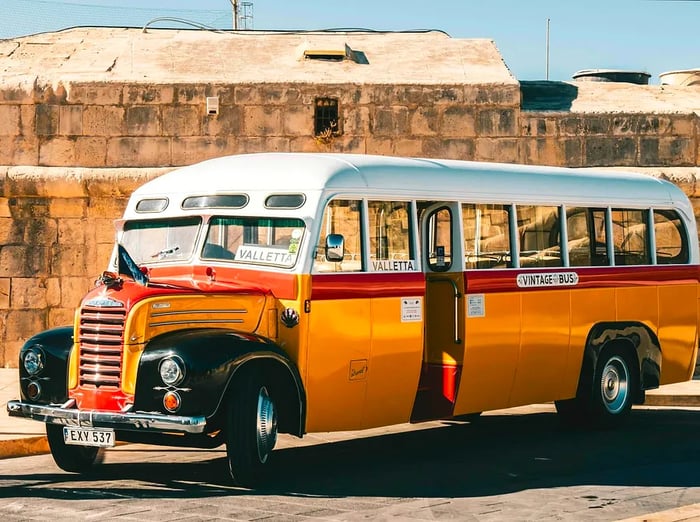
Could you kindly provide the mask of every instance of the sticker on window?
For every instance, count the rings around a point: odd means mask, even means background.
[[[372,260],[371,265],[372,271],[377,272],[388,272],[411,271],[416,271],[416,260]]]
[[[236,250],[235,261],[246,262],[274,265],[289,266],[294,264],[296,257],[296,252],[292,253],[284,249],[246,245],[242,245]]]

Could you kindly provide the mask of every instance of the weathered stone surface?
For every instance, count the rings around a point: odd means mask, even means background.
[[[449,106],[443,111],[440,127],[440,135],[452,138],[475,137],[477,133],[476,130],[476,123],[474,110],[470,107],[458,106]]]

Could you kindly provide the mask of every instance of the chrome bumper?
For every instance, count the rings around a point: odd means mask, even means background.
[[[168,415],[156,413],[129,413],[88,410],[81,410],[70,408],[75,404],[72,400],[62,406],[38,405],[14,400],[7,403],[7,411],[10,416],[27,418],[47,423],[77,427],[102,428],[111,428],[117,430],[147,432],[203,433],[206,425],[206,418],[202,416],[189,417]]]

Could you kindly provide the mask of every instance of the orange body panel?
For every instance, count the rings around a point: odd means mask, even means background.
[[[661,286],[658,289],[659,309],[658,336],[662,349],[662,364],[661,385],[691,379],[695,364],[695,356],[697,344],[697,319],[698,315],[697,302],[697,285],[691,284]]]

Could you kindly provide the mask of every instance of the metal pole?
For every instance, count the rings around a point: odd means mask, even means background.
[[[546,25],[546,79],[548,82],[549,78],[549,66],[550,32],[550,20],[551,19],[547,18]]]
[[[230,0],[232,5],[233,13],[233,29],[236,30],[238,29],[238,0]]]

